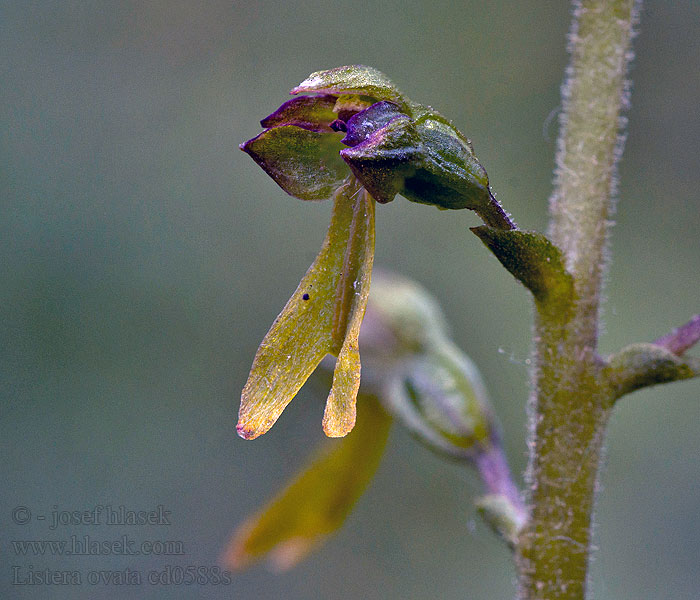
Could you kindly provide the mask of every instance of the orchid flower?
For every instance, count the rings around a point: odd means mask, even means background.
[[[289,194],[303,200],[334,199],[332,220],[320,253],[261,343],[242,394],[237,431],[243,437],[250,440],[268,431],[327,353],[337,357],[332,385],[323,418],[323,429],[329,437],[343,437],[353,428],[356,417],[356,399],[360,382],[359,332],[368,297],[373,263],[375,202],[388,203],[399,193],[409,200],[446,209],[468,208],[480,215],[486,224],[505,230],[514,227],[490,192],[487,174],[474,154],[471,144],[449,121],[430,108],[410,101],[379,71],[365,66],[349,66],[315,73],[290,92],[296,96],[260,122],[266,130],[240,146]]]

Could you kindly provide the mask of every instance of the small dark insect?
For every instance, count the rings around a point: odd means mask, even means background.
[[[305,301],[309,300],[310,297],[308,293],[304,293],[302,297],[303,300]]]

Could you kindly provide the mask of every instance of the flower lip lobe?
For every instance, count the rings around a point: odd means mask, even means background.
[[[270,328],[256,354],[250,374],[242,392],[237,431],[244,439],[253,439],[268,431],[327,353],[337,357],[331,389],[324,414],[323,427],[328,437],[342,437],[351,430],[355,421],[355,399],[359,389],[360,361],[357,339],[369,291],[374,249],[374,201],[353,177],[335,191],[332,219],[322,249],[283,310]]]

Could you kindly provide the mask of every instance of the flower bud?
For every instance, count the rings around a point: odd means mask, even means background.
[[[359,340],[363,350],[363,389],[373,391],[391,414],[420,440],[435,451],[468,463],[478,471],[487,493],[478,503],[480,511],[490,525],[512,546],[526,519],[526,512],[516,485],[513,481],[501,443],[498,425],[489,405],[484,385],[475,364],[449,340],[442,313],[435,299],[417,284],[398,277],[380,273],[375,276]]]
[[[423,289],[413,283],[395,276],[380,275],[375,276],[359,341],[364,358],[363,383],[376,390],[388,410],[415,435],[433,449],[457,458],[473,459],[477,454],[488,451],[493,443],[497,443],[497,429],[487,400],[485,388],[475,364],[448,339],[443,316],[435,300]]]

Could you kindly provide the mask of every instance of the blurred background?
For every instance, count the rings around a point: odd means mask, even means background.
[[[234,429],[240,394],[257,346],[318,251],[329,219],[330,203],[304,203],[285,195],[237,146],[260,131],[258,121],[288,98],[287,91],[315,70],[353,63],[371,64],[388,74],[411,98],[435,106],[470,137],[500,199],[522,227],[545,230],[569,12],[567,2],[506,1],[294,2],[17,0],[0,2],[0,409],[3,493],[0,502],[0,595],[4,598],[240,598],[491,599],[512,597],[514,572],[507,551],[480,521],[471,503],[480,485],[472,474],[440,460],[396,427],[375,480],[340,533],[300,567],[280,576],[259,567],[235,576],[230,585],[92,585],[85,582],[89,571],[216,565],[232,529],[290,478],[321,438],[324,385],[311,380],[269,434],[251,443],[237,438]],[[610,352],[629,342],[652,340],[700,311],[698,182],[700,5],[692,0],[645,3],[635,47],[632,105],[611,249],[602,351]],[[610,426],[598,508],[592,586],[596,599],[697,599],[700,588],[700,381],[691,381],[639,392],[621,401]],[[376,265],[413,277],[440,297],[459,345],[480,365],[504,429],[511,465],[518,475],[525,468],[526,408],[531,311],[529,298],[467,229],[479,220],[469,212],[443,212],[399,199],[378,209]],[[175,540],[184,543],[185,556],[21,556],[10,540],[58,540],[87,534],[94,539]],[[171,511],[169,526],[48,525],[53,511],[83,511],[98,505]],[[24,579],[30,570],[80,570],[83,585],[13,585],[12,565]],[[11,511],[20,505],[32,511],[28,523]]]

